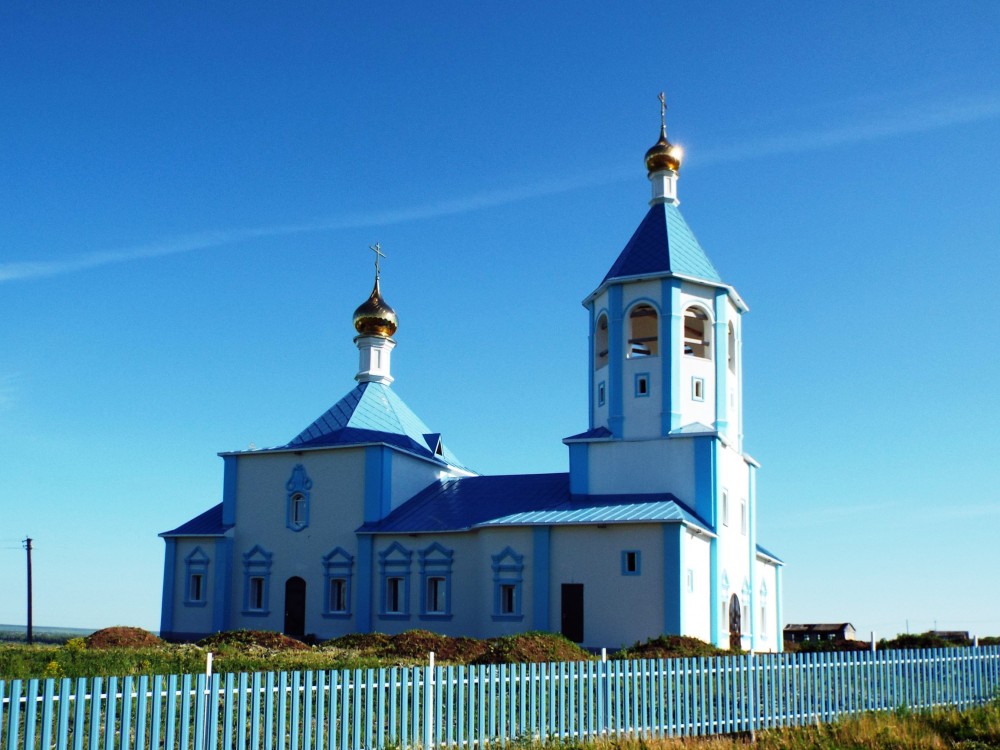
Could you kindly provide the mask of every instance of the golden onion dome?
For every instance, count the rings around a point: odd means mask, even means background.
[[[654,172],[665,170],[679,171],[682,154],[682,149],[670,143],[667,139],[665,126],[661,126],[660,139],[645,153],[645,163],[648,172],[651,176]]]
[[[370,297],[356,309],[353,320],[355,329],[361,336],[377,336],[389,339],[397,330],[398,322],[396,313],[385,301],[381,296],[378,277],[377,277]]]

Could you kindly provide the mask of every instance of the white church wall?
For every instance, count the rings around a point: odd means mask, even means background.
[[[757,620],[760,624],[758,632],[758,649],[762,651],[775,652],[781,650],[782,629],[778,619],[778,593],[776,578],[776,567],[772,564],[758,558],[756,562],[757,570],[756,578],[758,600],[756,605],[758,609]]]
[[[626,645],[663,633],[664,614],[663,531],[659,525],[609,525],[603,529],[593,526],[557,526],[552,528],[551,541],[549,621],[551,630],[559,632],[561,620],[561,586],[565,583],[579,583],[584,585],[584,646],[596,648]],[[639,553],[639,573],[634,575],[623,572],[622,552],[635,551]]]
[[[393,634],[416,628],[427,629],[447,635],[485,638],[528,630],[532,619],[531,597],[532,553],[531,528],[503,528],[461,533],[418,535],[378,535],[374,541],[372,589],[373,626],[376,631]],[[430,575],[444,575],[450,582],[450,602],[443,616],[426,612],[427,592],[425,579],[421,575],[421,551],[430,551],[435,544],[452,553],[452,565],[448,573],[439,568]],[[502,574],[505,581],[513,581],[519,576],[521,580],[518,592],[519,618],[494,618],[496,606],[494,584],[493,556],[502,554],[508,546],[520,558],[523,567],[519,574],[512,572]],[[409,597],[400,613],[383,612],[382,598],[385,585],[379,563],[381,553],[392,550],[395,545],[399,545],[386,559],[399,560],[399,547],[410,553],[410,567],[397,565],[386,569],[391,576],[409,576]],[[502,562],[510,564],[515,561],[507,558]]]
[[[690,440],[651,440],[632,442],[619,441],[591,443],[589,447],[588,475],[590,494],[651,493],[668,491],[694,508],[695,492],[694,443]]]
[[[446,473],[441,466],[400,452],[393,452],[391,480],[391,509],[394,509],[408,500]]]
[[[685,598],[683,634],[711,642],[710,560],[711,554],[711,538],[688,531],[684,534],[685,548],[683,554],[685,569],[683,578],[685,587],[683,594]]]
[[[751,515],[749,504],[751,499],[749,470],[743,457],[733,448],[720,446],[718,453],[719,522],[717,530],[718,536],[718,572],[720,577],[719,594],[719,628],[720,645],[728,646],[728,601],[731,594],[737,594],[741,605],[746,605],[748,614],[755,599],[752,595],[748,602],[744,588],[750,586],[751,537],[750,528]],[[722,496],[723,491],[728,495],[728,524],[723,516]],[[743,633],[750,633],[749,619],[742,624]],[[723,600],[727,603],[724,617],[721,605]],[[722,583],[723,574],[729,583],[727,588]]]
[[[172,632],[182,634],[194,634],[211,633],[215,592],[214,579],[216,567],[219,563],[214,556],[214,539],[183,538],[176,541],[176,552],[174,561],[173,626]],[[193,601],[191,595],[189,573],[198,572],[203,574],[201,601]],[[188,562],[192,555],[205,560],[205,564],[192,567]]]
[[[623,428],[623,439],[658,438],[662,432],[662,401],[664,394],[664,386],[662,374],[662,359],[659,355],[627,358],[622,366],[623,388],[622,404],[624,417]]]
[[[299,576],[306,582],[305,632],[318,634],[328,631],[323,617],[325,585],[322,557],[339,545],[355,558],[355,578],[357,574],[357,545],[354,530],[363,523],[365,459],[364,448],[261,454],[239,457],[232,588],[233,599],[231,608],[233,627],[280,630],[284,627],[285,585],[289,578]],[[288,528],[288,491],[285,486],[297,464],[302,464],[312,484],[309,490],[308,524],[298,532]],[[262,610],[247,606],[247,569],[244,556],[259,548],[256,561],[270,555],[266,579],[267,601]]]

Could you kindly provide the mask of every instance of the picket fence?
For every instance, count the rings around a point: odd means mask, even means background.
[[[650,737],[748,732],[771,727],[829,721],[844,715],[906,707],[918,710],[943,706],[970,707],[996,698],[1000,687],[1000,646],[868,653],[782,654],[709,658],[474,666],[436,666],[354,670],[15,681],[0,681],[0,750],[370,750],[383,747],[474,748],[520,740],[580,741],[625,735]]]

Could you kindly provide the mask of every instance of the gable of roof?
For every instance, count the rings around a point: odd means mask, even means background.
[[[160,533],[159,537],[176,537],[183,536],[187,537],[200,536],[223,536],[233,525],[223,523],[223,503],[219,504],[202,513],[173,530]]]
[[[367,523],[357,530],[361,533],[407,533],[464,531],[483,527],[532,525],[683,522],[711,533],[707,524],[670,493],[607,495],[570,495],[568,473],[553,474],[483,476],[448,478],[431,484],[380,521]]]
[[[658,203],[652,206],[604,278],[603,283],[617,278],[674,273],[720,283],[721,278],[675,204]]]
[[[381,442],[460,468],[464,468],[460,461],[441,441],[439,433],[433,433],[390,387],[381,383],[365,382],[359,384],[282,448],[329,447]]]

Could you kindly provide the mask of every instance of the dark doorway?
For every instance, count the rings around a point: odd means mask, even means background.
[[[732,594],[729,605],[729,635],[730,651],[738,652],[742,650],[741,616],[741,607],[740,602],[736,594]]]
[[[301,638],[305,635],[305,620],[306,582],[300,577],[293,577],[286,580],[285,591],[284,633],[292,637]]]
[[[561,633],[570,640],[579,643],[584,640],[584,584],[561,584]]]

